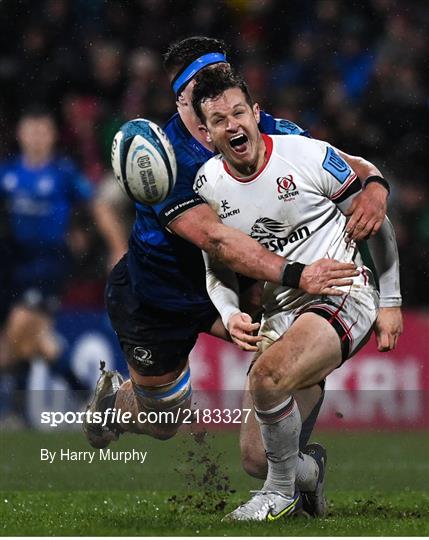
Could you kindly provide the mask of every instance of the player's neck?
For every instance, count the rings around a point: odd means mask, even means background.
[[[41,168],[49,163],[52,159],[52,153],[46,154],[41,154],[37,153],[33,154],[28,152],[22,155],[22,160],[26,167],[36,169]]]
[[[204,135],[199,131],[198,127],[201,123],[192,108],[187,104],[178,104],[178,111],[181,119],[187,129],[194,138],[203,146],[207,149],[214,153],[215,147],[212,143],[208,143],[205,139]]]

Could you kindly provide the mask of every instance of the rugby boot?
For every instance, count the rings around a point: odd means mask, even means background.
[[[93,397],[86,409],[86,412],[98,412],[102,413],[110,407],[114,406],[115,397],[118,390],[124,381],[124,377],[117,371],[104,370],[105,362],[100,362],[101,375],[97,382]],[[107,447],[113,441],[118,439],[121,432],[119,427],[107,424],[103,427],[104,420],[100,423],[93,422],[86,414],[83,424],[83,431],[87,439],[92,446],[99,449]]]
[[[276,491],[250,491],[254,494],[250,500],[225,516],[222,521],[274,521],[281,518],[300,514],[302,510],[301,498],[298,491],[292,498],[286,496],[280,492]]]
[[[313,443],[306,446],[304,452],[315,459],[319,469],[319,472],[316,487],[313,491],[302,492],[302,503],[304,511],[312,517],[322,517],[326,515],[327,509],[327,503],[324,491],[326,475],[327,453],[325,448],[321,445],[317,443]]]

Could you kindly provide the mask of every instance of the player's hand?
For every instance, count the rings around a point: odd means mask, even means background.
[[[259,323],[252,323],[252,318],[246,313],[241,312],[233,315],[229,318],[228,325],[228,330],[233,341],[241,349],[247,351],[257,351],[258,349],[257,345],[262,339],[262,337],[254,334],[259,328]]]
[[[346,216],[351,216],[347,224],[346,229],[349,238],[356,241],[362,240],[377,233],[386,217],[388,192],[385,188],[376,182],[372,182],[358,195],[354,198],[350,207],[345,213]]]
[[[386,307],[384,308],[380,308],[379,313],[374,326],[374,330],[376,335],[378,350],[381,352],[389,351],[395,348],[399,337],[403,331],[403,322],[401,308],[397,307]]]
[[[345,293],[335,287],[351,286],[353,282],[351,278],[360,274],[354,263],[347,263],[341,262],[331,259],[320,259],[305,267],[301,275],[299,284],[299,288],[310,294],[319,295],[324,295],[340,296]]]

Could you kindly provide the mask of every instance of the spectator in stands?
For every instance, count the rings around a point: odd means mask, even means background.
[[[21,152],[18,156],[0,165],[0,199],[4,201],[9,235],[3,235],[3,243],[9,246],[10,258],[6,261],[11,267],[10,275],[11,297],[10,308],[4,324],[4,364],[11,367],[16,390],[25,390],[30,363],[37,357],[52,363],[60,356],[62,344],[53,327],[53,318],[58,307],[63,285],[69,273],[70,258],[67,243],[68,228],[72,211],[80,205],[92,205],[93,189],[70,160],[55,154],[55,145],[57,133],[54,117],[46,110],[39,107],[30,109],[23,114],[18,124],[17,137]],[[93,208],[95,221],[99,223],[110,250],[112,262],[116,262],[126,250],[126,240],[120,230],[111,225],[117,222],[109,217],[109,206],[98,203]],[[18,395],[15,404],[17,410],[23,402],[22,397]]]
[[[110,168],[108,150],[115,130],[125,121],[140,115],[161,123],[174,112],[174,103],[168,95],[167,82],[161,72],[159,53],[171,40],[199,32],[227,38],[232,46],[234,64],[242,66],[263,106],[310,129],[313,136],[327,140],[346,150],[353,148],[385,170],[389,167],[392,192],[390,212],[406,238],[419,239],[429,211],[429,203],[424,191],[428,166],[427,140],[429,71],[426,65],[429,54],[428,11],[424,2],[411,2],[404,6],[396,0],[375,0],[353,3],[324,0],[296,3],[277,0],[226,0],[222,2],[195,0],[190,9],[187,0],[130,0],[125,3],[112,1],[48,0],[15,2],[4,0],[0,6],[0,127],[2,133],[1,158],[13,147],[12,135],[16,117],[29,100],[40,98],[54,111],[62,111],[66,125],[67,154],[75,150],[78,162],[92,181],[99,181]],[[426,277],[420,272],[422,252],[402,244],[407,256],[401,257],[403,272],[409,284],[410,296],[404,283],[404,304],[425,305],[425,297],[415,292],[425,287]],[[403,184],[412,185],[413,196],[419,199],[419,211],[412,220],[402,221],[409,213],[407,198],[402,197]],[[69,111],[70,95],[78,106]],[[89,266],[92,256],[78,259]],[[399,168],[401,163],[408,163],[406,172]],[[41,5],[34,15],[34,5]],[[76,132],[70,137],[70,126]]]

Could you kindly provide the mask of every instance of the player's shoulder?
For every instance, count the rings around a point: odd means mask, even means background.
[[[67,175],[76,174],[77,170],[77,167],[74,161],[68,156],[59,154],[52,159],[51,164],[51,168],[56,170],[60,173]]]
[[[168,135],[170,135],[175,132],[178,126],[179,114],[175,113],[167,120],[163,127],[164,132]]]
[[[181,119],[179,113],[175,113],[166,123],[163,127],[164,131],[168,137],[171,143],[174,147],[176,152],[182,146],[186,146],[193,138],[190,132],[186,128]]]
[[[211,182],[215,181],[218,177],[219,173],[223,168],[223,159],[220,153],[219,155],[214,156],[204,163],[200,168],[197,173],[197,175],[201,174],[205,174],[207,176],[207,180]]]
[[[275,151],[283,153],[292,154],[296,156],[301,156],[310,153],[310,155],[319,156],[326,152],[326,148],[330,145],[322,141],[306,137],[296,134],[291,134],[286,137],[282,135],[269,135],[273,139]]]
[[[0,162],[0,192],[2,195],[4,191],[11,192],[16,191],[18,186],[17,177],[19,174],[20,166],[19,159],[15,157],[15,158],[8,159]]]
[[[287,119],[276,118],[261,109],[260,114],[260,118],[259,125],[260,131],[266,134],[279,135],[299,135],[303,136],[310,137],[309,131],[302,128],[292,121]]]
[[[222,156],[219,154],[210,159],[200,167],[196,174],[194,184],[194,190],[198,193],[203,190],[204,191],[215,185],[223,168],[223,161]]]
[[[14,156],[14,157],[0,161],[0,171],[4,172],[8,172],[12,170],[15,170],[20,167],[21,163],[21,159],[17,156]]]
[[[180,117],[179,113],[175,113],[170,119],[163,128],[170,141],[173,146],[179,168],[192,168],[195,175],[195,167],[198,167],[213,155],[212,152],[205,148],[189,131]]]

